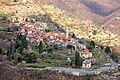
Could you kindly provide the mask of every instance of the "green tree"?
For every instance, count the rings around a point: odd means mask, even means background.
[[[10,58],[10,60],[15,58],[14,54],[15,56],[15,48],[14,47],[10,47],[12,48],[8,49],[7,54],[9,60]]]
[[[1,55],[3,51],[1,47],[0,49],[0,53]]]
[[[39,48],[39,53],[42,53],[44,50],[44,45],[42,41],[40,41]]]
[[[120,66],[118,66],[118,70],[120,71]]]
[[[23,59],[21,54],[19,54],[18,58],[17,56],[17,61],[20,62],[22,62],[22,58]]]
[[[93,80],[93,79],[92,75],[87,74],[84,78],[83,80]]]
[[[80,56],[78,52],[76,52],[75,55],[75,67],[79,68],[80,66]]]
[[[107,46],[105,49],[105,53],[111,53],[110,47]]]
[[[95,47],[95,42],[93,41],[91,41],[90,44],[94,49]]]
[[[93,30],[93,35],[96,35],[97,34],[97,30]]]
[[[25,54],[23,60],[27,62],[28,63],[33,63],[37,62],[37,58],[39,57],[39,54],[32,52],[33,53]]]
[[[14,0],[14,2],[19,2],[21,0]]]
[[[23,53],[24,49],[27,49],[28,45],[28,43],[25,36],[21,35],[17,35],[16,39],[17,47],[15,48],[19,49],[19,52],[22,53]]]
[[[118,62],[118,56],[114,53],[113,53],[109,56],[116,62]]]
[[[24,51],[24,47],[22,43],[20,44],[19,45],[19,53],[23,54]]]
[[[72,38],[76,38],[76,37],[75,33],[72,33]]]
[[[95,46],[95,42],[93,41],[91,41],[87,46],[88,49],[92,52],[94,50]]]
[[[72,49],[73,47],[73,45],[68,44],[67,47],[68,49]]]

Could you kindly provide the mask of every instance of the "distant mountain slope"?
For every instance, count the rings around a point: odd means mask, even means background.
[[[111,19],[117,16],[120,16],[119,13],[120,15],[119,11],[120,9],[120,0],[32,0],[39,5],[39,4],[44,3],[50,3],[58,7],[62,10],[64,10],[70,13],[74,14],[74,16],[81,19],[85,19],[85,20],[87,19],[94,22],[96,25],[100,25],[99,26],[104,24]],[[116,27],[115,27],[116,29],[118,28]]]
[[[92,12],[91,10],[82,3],[77,0],[72,1],[68,0],[33,0],[34,2],[30,1],[32,0],[27,0],[27,3],[16,2],[4,4],[5,3],[0,3],[0,14],[6,15],[10,17],[15,17],[13,16],[21,17],[25,18],[29,16],[35,16],[39,17],[39,14],[44,15],[50,16],[52,20],[56,22],[61,27],[64,29],[66,29],[66,25],[69,29],[69,32],[73,32],[75,33],[77,37],[92,40],[98,43],[99,44],[107,45],[112,46],[119,46],[120,44],[120,39],[118,39],[118,35],[116,34],[114,34],[108,31],[103,31],[102,29],[96,28],[95,29],[95,25],[91,22],[92,20],[92,19],[97,22],[104,22],[104,17],[102,17],[102,16]],[[116,12],[118,13],[118,11],[116,11],[115,13],[110,16],[106,16],[111,19],[112,19],[113,16],[116,16]],[[71,13],[75,15],[73,16],[71,16]],[[5,26],[0,26],[3,27]],[[93,34],[94,33],[96,34]]]
[[[104,29],[107,30],[112,31],[110,32],[119,34],[120,32],[120,20],[114,19],[116,20],[114,20],[110,23],[104,26]]]

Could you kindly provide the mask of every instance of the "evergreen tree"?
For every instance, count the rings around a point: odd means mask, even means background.
[[[17,58],[18,62],[22,62],[22,56],[20,54]]]
[[[105,53],[111,53],[110,47],[107,46],[105,49]]]
[[[39,53],[42,53],[44,50],[44,45],[42,41],[40,41],[39,48]]]
[[[118,70],[120,71],[120,66],[118,66]]]
[[[24,51],[24,47],[22,43],[21,43],[19,47],[19,52],[22,54]]]
[[[80,66],[80,56],[78,52],[76,52],[75,55],[75,67],[79,68]]]
[[[72,49],[73,47],[73,45],[68,44],[67,47],[68,49]]]
[[[118,62],[118,56],[114,53],[113,53],[109,56],[116,62]]]
[[[8,59],[11,59],[9,60],[14,59],[15,50],[14,47],[10,47],[12,48],[8,49],[7,53]]]
[[[85,80],[93,80],[93,79],[92,75],[87,74],[87,75],[83,77],[84,79]]]
[[[95,46],[95,42],[93,41],[91,41],[87,46],[88,49],[92,52],[94,50]]]
[[[93,41],[91,41],[90,44],[94,49],[95,47],[95,42]]]
[[[72,33],[72,38],[76,38],[76,37],[75,33]]]
[[[25,50],[23,49],[27,49],[28,45],[28,43],[25,36],[21,35],[17,35],[16,40],[17,45],[16,48],[18,48],[20,53],[21,53]]]
[[[3,51],[1,47],[0,49],[0,54],[2,54],[2,50]]]

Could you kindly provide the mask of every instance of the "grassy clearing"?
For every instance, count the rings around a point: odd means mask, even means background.
[[[56,67],[69,67],[66,61],[62,60],[59,61],[59,63],[56,63],[56,60],[52,59],[53,60],[50,59],[48,59],[40,63],[27,63],[26,66],[29,67],[36,68],[40,68],[53,67],[51,66]]]

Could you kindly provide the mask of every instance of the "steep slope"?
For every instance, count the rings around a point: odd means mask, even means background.
[[[119,34],[120,32],[120,19],[113,19],[115,20],[111,20],[113,21],[107,24],[107,22],[104,27],[105,30],[108,30],[112,32],[112,33],[116,33]]]
[[[36,16],[40,14],[45,15],[47,15],[51,17],[53,21],[54,21],[59,24],[59,26],[63,28],[64,29],[66,29],[66,25],[69,29],[69,32],[74,32],[78,37],[92,40],[100,44],[108,45],[112,46],[117,45],[115,46],[120,46],[120,41],[118,40],[116,41],[114,40],[118,38],[118,35],[113,34],[109,32],[105,32],[101,29],[95,28],[95,26],[89,19],[85,18],[84,17],[84,15],[92,17],[89,15],[87,15],[91,13],[89,12],[88,12],[82,8],[80,8],[86,12],[86,14],[84,14],[80,17],[82,17],[85,19],[78,18],[78,16],[71,16],[71,13],[69,11],[65,10],[63,10],[57,6],[58,2],[58,0],[34,0],[34,2],[29,2],[29,0],[26,4],[18,3],[14,3],[14,5],[10,4],[9,5],[3,4],[0,6],[0,11],[4,13],[8,14],[14,17],[15,16],[17,16],[24,17],[24,18],[30,15],[34,15]],[[77,0],[71,1],[67,0],[65,1],[69,1],[65,3],[71,3],[70,4],[69,6],[73,5],[71,4],[76,4]],[[60,2],[65,0],[59,0]],[[91,10],[86,7],[85,8],[89,10]],[[94,32],[95,32],[97,33],[93,35]],[[65,7],[67,9],[70,7]],[[56,3],[56,7],[55,4],[52,3]],[[62,5],[61,3],[58,5]],[[76,5],[73,6],[77,7]],[[80,13],[78,14],[82,14],[83,13]],[[92,37],[91,35],[92,32]],[[64,3],[66,2],[62,2]],[[62,6],[64,7],[64,5]],[[71,8],[73,8],[72,6]],[[97,16],[96,18],[98,18]]]
[[[72,32],[73,32],[78,36],[82,38],[92,39],[93,40],[99,43],[100,44],[108,45],[112,46],[117,45],[115,46],[119,46],[118,42],[120,41],[116,38],[118,38],[118,36],[107,31],[104,32],[103,30],[95,28],[95,27],[92,22],[88,19],[82,19],[77,17],[79,16],[74,16],[77,18],[75,18],[72,16],[71,16],[70,12],[66,11],[68,10],[64,10],[57,6],[60,5],[65,8],[67,9],[69,8],[68,6],[66,7],[62,4],[64,3],[66,2],[62,2],[60,1],[65,1],[67,2],[66,3],[70,3],[71,5],[73,4],[77,4],[74,2],[78,0],[71,1],[71,2],[68,0],[53,0],[49,1],[45,0],[44,3],[45,4],[42,4],[42,0],[34,0],[34,3],[41,7],[44,11],[45,13],[50,15],[52,19],[58,23],[58,24],[63,26],[64,30],[66,26],[68,26],[71,33]],[[97,34],[96,35],[92,35],[92,37],[90,37],[90,33],[94,31],[97,31]],[[118,40],[116,42],[115,38],[116,39]],[[82,14],[81,12],[80,15]],[[55,4],[53,4],[54,2]],[[56,6],[54,5],[56,4]],[[71,8],[73,8],[72,6]],[[88,14],[87,16],[89,16]],[[83,15],[82,17],[84,17]]]
[[[67,12],[72,13],[75,17],[80,19],[89,20],[96,24],[97,25],[101,26],[102,25],[106,23],[108,23],[106,22],[115,17],[116,17],[116,13],[117,14],[120,14],[119,12],[120,8],[120,1],[118,0],[33,0],[35,3],[39,5],[39,4],[44,3],[44,4],[47,3],[54,4],[52,5],[56,6],[62,10],[65,10]],[[111,32],[113,32],[112,29]],[[118,16],[120,16],[120,15],[117,15]],[[117,30],[117,27],[116,28]]]

